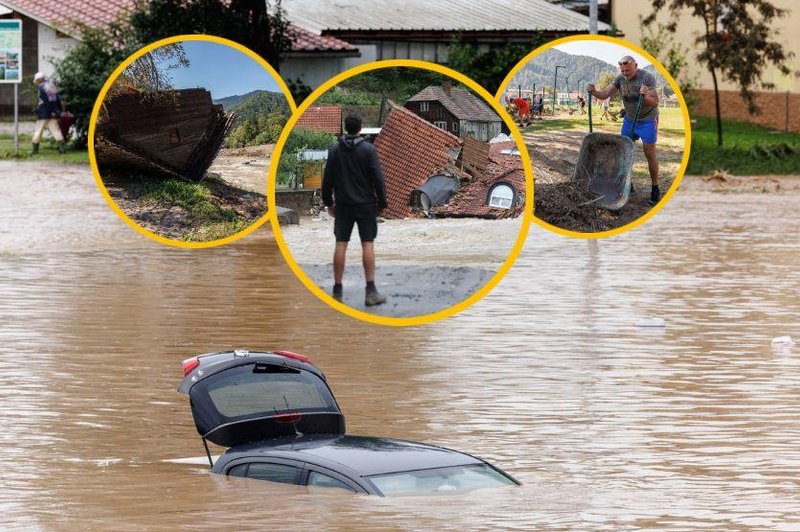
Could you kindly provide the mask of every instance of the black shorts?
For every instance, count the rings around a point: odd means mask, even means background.
[[[359,236],[362,243],[374,241],[377,234],[377,206],[373,204],[361,205],[338,204],[335,208],[334,234],[337,242],[349,242],[352,232],[354,224],[358,225]]]

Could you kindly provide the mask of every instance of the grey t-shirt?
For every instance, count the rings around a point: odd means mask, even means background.
[[[626,114],[632,118],[634,116],[641,86],[643,85],[651,89],[656,88],[656,83],[655,76],[650,73],[640,69],[638,69],[635,78],[627,81],[621,73],[615,78],[612,84],[619,89],[622,99]],[[658,115],[658,107],[649,106],[643,101],[640,111],[638,121],[652,119]]]

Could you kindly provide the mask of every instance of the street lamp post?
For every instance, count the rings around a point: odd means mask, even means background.
[[[557,87],[558,69],[561,68],[566,68],[565,66],[561,65],[556,65],[555,69],[555,73],[553,91],[553,115],[555,115],[556,95]]]

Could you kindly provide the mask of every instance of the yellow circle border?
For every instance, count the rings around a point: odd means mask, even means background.
[[[618,45],[638,53],[650,62],[664,77],[678,98],[684,123],[684,148],[681,164],[671,186],[658,203],[640,217],[618,228],[593,233],[573,231],[558,227],[536,217],[533,213],[536,205],[532,205],[531,217],[536,224],[561,235],[584,239],[597,239],[617,235],[633,229],[647,221],[664,207],[678,188],[686,171],[691,151],[691,124],[687,105],[678,85],[671,75],[664,67],[659,60],[640,47],[623,39],[602,35],[574,35],[551,41],[535,49],[513,67],[506,77],[501,83],[495,95],[497,101],[501,98],[515,75],[530,61],[543,52],[560,44],[581,41],[600,41]]]
[[[532,208],[534,195],[532,166],[529,158],[524,156],[525,145],[519,131],[514,127],[512,118],[487,90],[471,79],[458,72],[438,64],[417,60],[386,60],[360,65],[345,71],[328,80],[315,90],[304,101],[287,123],[273,151],[268,182],[268,212],[277,244],[285,260],[300,281],[317,297],[335,309],[351,317],[375,324],[391,326],[415,326],[433,322],[460,312],[477,302],[496,286],[512,266],[525,243],[532,217]],[[323,94],[336,85],[354,76],[370,71],[395,67],[418,68],[443,74],[465,85],[478,94],[492,107],[506,124],[521,153],[521,159],[526,182],[525,206],[517,239],[504,263],[482,287],[465,299],[454,305],[433,313],[410,317],[392,317],[376,315],[358,310],[335,300],[310,279],[294,259],[283,238],[277,216],[276,199],[276,180],[278,165],[284,145],[295,124],[302,114]]]
[[[221,239],[198,242],[186,242],[167,238],[144,228],[122,211],[110,195],[103,181],[98,168],[94,146],[94,139],[98,115],[107,92],[123,71],[134,61],[148,52],[165,45],[189,41],[211,42],[232,48],[248,56],[261,66],[277,83],[286,98],[292,115],[296,112],[297,106],[285,82],[271,65],[253,51],[234,41],[214,36],[202,34],[193,35],[179,35],[156,41],[136,51],[123,61],[114,71],[105,82],[95,102],[90,119],[88,135],[88,150],[90,163],[98,188],[108,204],[117,215],[137,232],[160,243],[182,248],[210,248],[233,242],[251,233],[266,223],[269,219],[270,213],[269,209],[258,219],[246,228],[233,235]],[[272,166],[272,158],[269,165]]]

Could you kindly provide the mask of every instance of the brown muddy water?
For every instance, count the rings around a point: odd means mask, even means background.
[[[174,528],[335,529],[540,529],[544,530],[701,529],[799,529],[800,525],[800,349],[772,350],[770,339],[798,331],[800,226],[796,194],[726,194],[685,190],[642,228],[598,243],[567,239],[534,227],[518,263],[492,293],[461,315],[419,328],[388,328],[355,321],[316,301],[290,273],[266,229],[224,249],[178,250],[152,243],[117,220],[95,189],[88,171],[0,163],[0,461],[0,520],[4,529],[170,529]],[[453,447],[487,458],[522,480],[524,486],[441,498],[378,498],[328,493],[310,495],[300,488],[212,476],[202,467],[164,461],[203,455],[184,397],[174,391],[181,377],[180,360],[195,353],[233,346],[289,349],[307,354],[326,372],[352,433],[406,438]],[[637,329],[631,324],[645,315],[665,318],[666,329]]]

